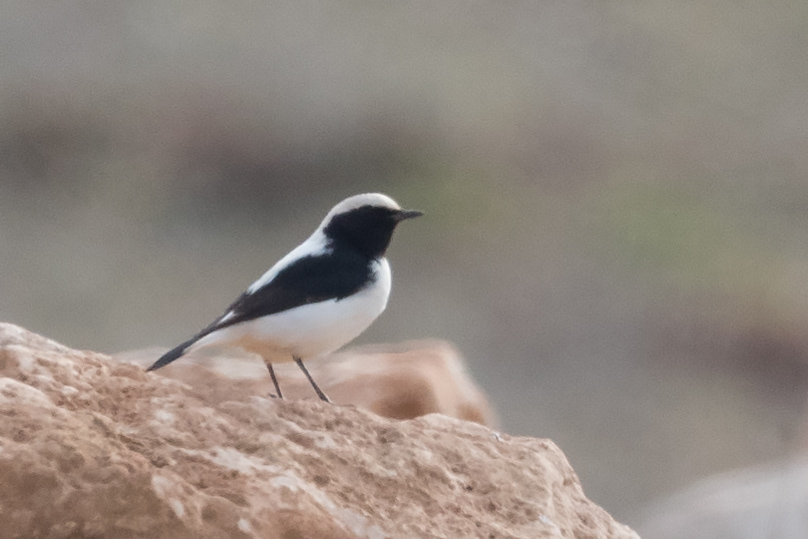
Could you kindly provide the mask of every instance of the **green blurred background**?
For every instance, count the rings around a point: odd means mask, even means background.
[[[553,438],[570,458],[589,496],[627,524],[637,524],[647,504],[707,474],[777,458],[798,451],[808,375],[808,72],[808,2],[528,2],[287,2],[144,0],[95,2],[10,0],[0,7],[0,317],[74,346],[107,352],[177,343],[208,322],[272,263],[308,235],[335,201],[360,191],[382,191],[428,216],[400,229],[389,253],[396,278],[389,308],[359,343],[435,337],[453,340],[468,359],[471,371],[492,398],[506,433]]]

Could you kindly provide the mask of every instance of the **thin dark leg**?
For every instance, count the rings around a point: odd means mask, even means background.
[[[283,399],[280,387],[273,368],[270,363],[266,363],[266,365],[273,383],[279,399]]]
[[[333,403],[322,390],[318,386],[313,379],[300,358],[294,356],[294,361],[303,372],[319,397],[322,400],[329,403]]]

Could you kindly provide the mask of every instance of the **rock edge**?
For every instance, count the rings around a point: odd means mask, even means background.
[[[0,527],[3,537],[234,538],[395,538],[399,537],[566,538],[637,538],[636,534],[585,497],[578,478],[561,451],[551,441],[502,435],[480,425],[434,414],[407,421],[388,420],[356,408],[309,401],[280,401],[260,396],[211,404],[189,386],[93,352],[73,350],[11,324],[0,324]]]

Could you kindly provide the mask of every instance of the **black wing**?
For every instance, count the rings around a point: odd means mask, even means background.
[[[335,299],[340,300],[357,292],[369,284],[372,278],[370,260],[353,252],[339,253],[335,251],[325,255],[304,257],[279,272],[273,280],[252,293],[245,292],[227,309],[226,314],[233,314],[226,320],[212,325],[211,331],[261,317],[277,313],[307,304]]]
[[[155,370],[181,357],[187,348],[206,335],[223,328],[304,305],[333,299],[340,300],[357,292],[369,284],[373,278],[370,259],[351,250],[334,250],[326,254],[303,257],[279,272],[274,279],[252,293],[244,292],[218,319],[198,333],[192,338],[166,353],[146,371]]]

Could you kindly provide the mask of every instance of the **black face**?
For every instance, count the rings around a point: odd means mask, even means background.
[[[389,245],[393,232],[398,224],[402,220],[420,215],[420,212],[411,212],[384,207],[367,205],[349,211],[345,213],[334,216],[324,230],[325,235],[332,240],[346,243],[368,258],[375,258],[383,256]]]

